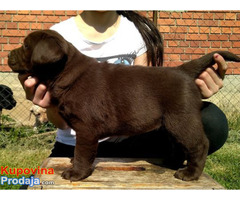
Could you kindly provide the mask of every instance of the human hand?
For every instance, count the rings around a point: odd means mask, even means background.
[[[41,107],[46,108],[47,108],[47,114],[49,121],[50,121],[57,127],[62,129],[66,129],[69,128],[67,124],[64,120],[60,115],[57,106],[51,104],[51,99],[49,91],[47,90],[47,86],[38,82],[40,81],[35,77],[31,77],[30,74],[19,74],[18,77],[25,91],[27,99],[32,101],[35,104]]]
[[[35,77],[31,77],[30,74],[19,74],[18,77],[24,89],[26,94],[26,98],[31,101],[35,104],[39,106],[44,108],[48,108],[51,104],[51,101],[50,94],[47,90],[47,89],[46,85],[39,83],[39,80]]]
[[[199,88],[201,92],[203,98],[205,99],[209,98],[218,92],[223,86],[223,79],[219,77],[224,77],[224,75],[227,69],[227,65],[223,57],[220,55],[216,53],[215,55],[214,53],[214,59],[216,63],[216,65],[212,68],[208,68],[203,72],[200,75],[195,81],[196,84]]]

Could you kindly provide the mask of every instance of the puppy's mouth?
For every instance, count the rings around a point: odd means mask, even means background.
[[[8,62],[9,67],[13,70],[11,71],[21,74],[26,74],[31,72],[28,70],[21,69],[18,67],[18,63],[17,62],[13,62],[9,61]]]

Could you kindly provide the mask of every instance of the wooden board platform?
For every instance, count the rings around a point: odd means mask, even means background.
[[[62,179],[61,174],[67,167],[71,166],[70,159],[68,158],[47,158],[42,164],[41,168],[54,168],[54,174],[49,174],[35,175],[35,178],[40,178],[40,182],[44,181],[50,185],[36,185],[32,187],[28,187],[28,189],[100,189],[209,189],[224,189],[220,184],[213,180],[210,176],[203,174],[198,181],[187,182],[176,179],[173,175],[175,172],[175,170],[167,169],[151,163],[156,162],[156,160],[151,159],[151,160],[123,158],[97,158],[95,161],[95,169],[92,175],[86,179],[81,181],[75,182],[71,182],[67,180]]]

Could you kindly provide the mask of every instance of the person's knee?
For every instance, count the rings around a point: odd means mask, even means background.
[[[208,102],[204,102],[204,103],[203,107],[201,111],[203,124],[205,133],[209,140],[210,144],[209,150],[209,154],[210,154],[216,151],[222,147],[226,141],[228,136],[228,122],[226,116],[221,109],[218,108],[215,104]]]

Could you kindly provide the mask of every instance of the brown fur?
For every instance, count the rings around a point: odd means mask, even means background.
[[[58,106],[60,114],[66,121],[76,132],[76,144],[73,162],[73,166],[62,173],[63,178],[75,181],[83,179],[89,176],[93,172],[92,165],[97,152],[98,140],[105,137],[119,135],[132,135],[144,133],[164,126],[168,131],[182,147],[187,159],[187,167],[178,170],[175,174],[175,177],[186,181],[198,179],[203,170],[208,150],[209,143],[204,133],[203,126],[201,121],[200,110],[202,104],[200,93],[193,80],[204,70],[214,64],[213,57],[214,52],[176,68],[134,66],[130,67],[105,63],[99,63],[94,59],[81,54],[76,48],[61,37],[58,33],[48,30],[32,32],[25,40],[23,46],[14,50],[10,53],[8,62],[13,71],[21,73],[31,73],[47,84],[52,98],[52,102]],[[238,57],[228,52],[218,52],[227,60],[240,61]]]

